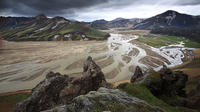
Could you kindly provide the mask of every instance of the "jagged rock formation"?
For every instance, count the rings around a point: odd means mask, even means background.
[[[66,75],[62,75],[58,73],[55,73],[51,72],[46,75],[46,79],[41,82],[33,89],[30,97],[22,102],[18,104],[17,104],[15,112],[37,112],[55,107],[56,105],[67,104],[71,103],[72,99],[80,95],[86,94],[90,91],[96,91],[98,88],[103,87],[112,87],[112,85],[107,83],[103,74],[99,66],[93,61],[91,57],[88,57],[88,58],[84,64],[83,70],[84,70],[82,74],[83,76],[79,78],[70,77]]]
[[[143,77],[144,75],[142,72],[141,68],[138,66],[137,66],[134,74],[131,78],[130,82],[133,83]]]
[[[61,99],[59,97],[59,93],[67,84],[70,79],[68,76],[57,73],[56,73],[51,72],[46,75],[46,79],[39,83],[36,87],[32,89],[32,93],[30,97],[24,101],[18,104],[17,105],[15,112],[39,112],[40,110],[44,110],[50,108],[48,107],[53,107],[53,106],[61,103]]]
[[[71,103],[71,100],[75,97],[79,95],[88,93],[90,91],[94,91],[98,89],[98,88],[103,86],[106,87],[111,87],[111,85],[106,82],[104,75],[99,66],[93,61],[91,57],[87,57],[89,58],[85,61],[83,69],[83,73],[81,78],[76,78],[71,81],[68,86],[65,86],[63,90],[60,93],[60,95],[62,99],[63,103]]]
[[[148,104],[144,101],[134,97],[129,96],[128,94],[124,92],[117,89],[113,89],[101,88],[97,90],[99,91],[92,91],[85,95],[77,96],[79,97],[74,98],[73,103],[69,105],[57,107],[53,109],[45,111],[43,112],[94,112],[98,111],[103,112],[101,111],[118,112],[137,112],[163,112],[165,111],[157,107],[152,106]]]
[[[165,94],[169,96],[173,96],[175,95],[182,96],[186,96],[184,88],[185,88],[186,84],[186,83],[188,80],[188,75],[181,71],[174,71],[174,72],[170,69],[169,69],[164,65],[162,69],[160,70],[160,74],[162,82],[162,88],[163,94]]]
[[[164,65],[162,69],[157,73],[150,74],[144,81],[144,83],[155,96],[165,95],[168,96],[177,96],[175,95],[182,96],[186,96],[184,88],[185,88],[188,78],[187,74],[186,74],[181,71],[172,71],[172,70],[168,68]],[[152,76],[153,75],[155,76]]]

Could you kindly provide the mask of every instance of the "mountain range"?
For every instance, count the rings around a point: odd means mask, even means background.
[[[35,17],[0,17],[0,31],[3,38],[7,40],[18,41],[33,41],[37,40],[41,41],[46,40],[94,40],[92,39],[99,40],[106,39],[109,35],[109,34],[92,28],[80,22],[68,20],[62,17],[47,18],[45,15],[42,14]]]
[[[139,23],[143,21],[145,19],[137,18],[130,19],[120,18],[116,18],[116,19],[109,21],[103,20],[105,19],[97,20],[96,20],[92,22],[87,22],[85,23],[92,27],[97,29],[101,29],[103,30],[111,28],[118,28],[123,27],[130,28],[134,26],[134,25]]]
[[[135,25],[132,29],[137,30],[151,30],[151,33],[168,35],[175,36],[182,36],[195,41],[200,42],[200,16],[194,16],[186,14],[184,14],[171,10],[170,10],[163,13],[147,19]]]
[[[135,29],[142,29],[151,30],[161,28],[172,27],[181,28],[185,28],[200,27],[200,18],[199,16],[195,16],[184,14],[182,14],[178,12],[171,10],[169,10],[163,13],[147,19],[137,24],[132,28]]]
[[[117,18],[113,20],[109,21],[103,20],[105,19],[97,20],[90,22],[80,22],[73,20],[69,20],[62,17],[47,18],[46,16],[42,14],[35,17],[0,17],[0,29],[1,35],[4,39],[9,40],[19,41],[26,40],[80,40],[92,40],[94,39],[99,40],[106,39],[110,35],[97,29],[104,30],[112,28],[120,28],[122,27],[133,30],[151,30],[151,33],[160,34],[180,36],[183,36],[196,41],[200,42],[200,16],[194,16],[177,12],[172,10],[168,10],[168,11],[146,19],[138,18],[129,19],[121,18]]]

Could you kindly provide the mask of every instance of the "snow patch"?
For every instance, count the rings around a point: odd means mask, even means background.
[[[168,14],[170,15],[165,17],[167,20],[167,24],[170,25],[171,25],[172,21],[176,18],[176,13],[174,11],[172,14]]]
[[[49,25],[48,25],[44,27],[34,31],[35,32],[37,32],[45,30],[47,28],[48,28]]]
[[[30,26],[27,28],[31,28],[35,26],[37,24],[35,23]]]
[[[56,39],[61,35],[54,35],[54,39]]]
[[[68,38],[72,35],[70,34],[66,34],[65,33],[64,38]]]
[[[86,41],[90,40],[88,38],[84,38],[85,42]]]
[[[60,24],[67,22],[66,20],[60,20],[62,21],[58,21],[55,26],[54,26],[50,29],[54,29]]]
[[[136,25],[135,24],[135,28],[146,24],[149,22],[144,22],[146,23],[140,23]]]

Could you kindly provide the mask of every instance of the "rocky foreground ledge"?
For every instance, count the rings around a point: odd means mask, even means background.
[[[91,57],[88,57],[84,64],[83,70],[82,77],[78,78],[70,77],[66,75],[62,75],[59,73],[55,73],[51,72],[46,75],[46,79],[39,83],[36,87],[32,89],[32,92],[29,98],[19,103],[16,107],[15,112],[37,112],[45,110],[50,109],[58,105],[69,104],[72,102],[72,99],[80,95],[86,94],[90,91],[95,91],[101,87],[113,88],[112,87],[112,85],[106,82],[103,72],[102,72],[100,67],[93,61]]]
[[[60,106],[50,110],[44,111],[42,112],[104,112],[102,111],[109,112],[165,112],[161,108],[152,106],[147,103],[144,101],[135,97],[132,97],[125,92],[122,91],[118,89],[109,89],[102,87],[96,91],[92,91],[85,95],[81,95],[75,98],[74,97],[73,103],[69,104],[71,105],[66,105]]]

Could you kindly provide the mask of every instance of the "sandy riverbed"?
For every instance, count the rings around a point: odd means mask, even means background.
[[[108,81],[113,83],[119,81],[128,80],[132,76],[136,66],[140,66],[144,70],[151,68],[159,68],[164,63],[170,65],[172,59],[169,61],[167,55],[161,55],[154,51],[148,46],[138,42],[135,39],[139,37],[138,34],[142,35],[149,32],[147,31],[123,31],[121,32],[109,31],[112,32],[111,36],[108,40],[104,41],[68,41],[60,42],[62,41],[54,42],[56,41],[46,42],[4,42],[3,46],[0,49],[0,93],[9,92],[33,88],[36,85],[42,80],[44,79],[46,74],[50,71],[59,72],[63,74],[68,74],[68,75],[77,77],[81,75],[83,62],[89,55],[92,56],[95,61],[102,69]],[[181,50],[176,52],[182,52]],[[156,49],[157,51],[160,49]]]

